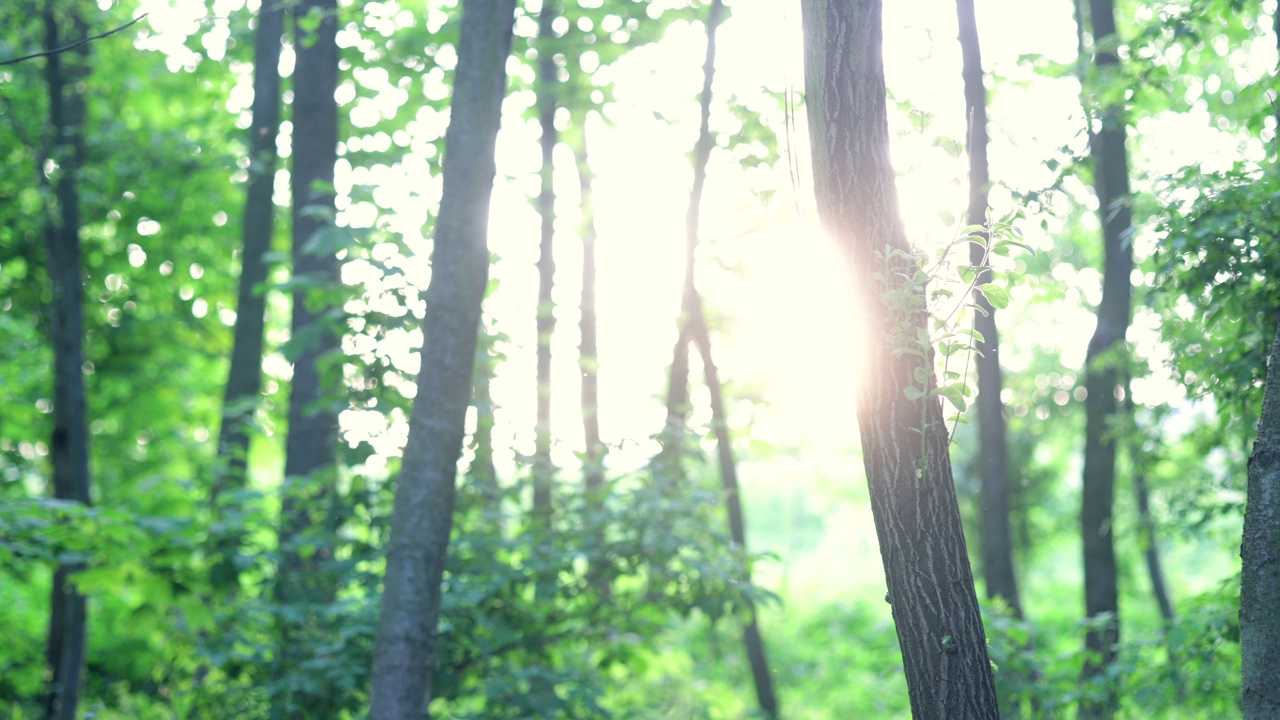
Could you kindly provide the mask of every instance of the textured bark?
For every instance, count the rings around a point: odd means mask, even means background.
[[[688,320],[692,340],[698,348],[704,369],[711,402],[713,429],[717,444],[717,453],[731,540],[740,551],[746,553],[745,523],[736,471],[736,462],[729,433],[721,383],[712,355],[709,331],[699,301],[695,300],[694,315]],[[743,638],[759,706],[765,717],[778,718],[778,702],[769,669],[766,651],[754,604],[748,601],[748,621],[743,630]],[[744,581],[751,583],[750,569],[744,571]]]
[[[441,602],[441,586],[456,494],[455,474],[464,434],[480,316],[488,275],[487,222],[495,169],[494,155],[505,83],[505,62],[510,51],[515,0],[467,0],[464,4],[451,114],[454,119],[446,134],[442,200],[436,226],[418,387],[395,498],[380,619],[373,661],[370,720],[419,720],[427,716],[436,651],[436,631]]]
[[[338,111],[334,98],[338,77],[337,0],[306,0],[293,9],[296,62],[293,76],[292,197],[292,258],[294,279],[308,282],[293,291],[291,353],[293,364],[279,538],[280,558],[274,596],[280,605],[294,605],[305,620],[281,620],[281,641],[277,672],[297,672],[300,633],[324,632],[317,610],[333,599],[333,579],[326,569],[334,548],[322,545],[304,556],[302,546],[329,543],[341,522],[336,511],[336,452],[338,436],[338,409],[331,395],[338,387],[324,367],[340,350],[340,340],[331,309],[308,299],[310,284],[330,290],[341,285],[340,262],[335,253],[311,246],[316,234],[332,225],[334,209],[333,181],[336,161]],[[274,717],[314,717],[327,710],[324,691],[313,695],[296,690],[273,697]],[[319,16],[320,23],[313,33],[306,32],[303,18]]]
[[[877,0],[804,0],[802,6],[805,41],[806,86],[818,207],[825,226],[845,250],[868,317],[864,341],[869,365],[857,399],[859,430],[875,524],[904,665],[914,719],[998,718],[999,707],[951,472],[948,435],[937,395],[909,401],[906,392],[916,386],[917,369],[933,388],[932,363],[922,354],[892,352],[927,329],[923,285],[900,282],[898,272],[914,278],[919,270],[907,243],[899,211],[890,152],[882,58],[881,3]]]
[[[601,439],[599,419],[599,391],[596,296],[596,233],[592,200],[593,177],[588,163],[585,116],[580,122],[579,139],[580,146],[575,151],[583,216],[581,232],[583,248],[582,283],[580,307],[580,347],[579,364],[582,376],[581,387],[581,399],[585,444],[584,471],[584,491],[599,505],[603,500],[605,447]]]
[[[540,254],[537,264],[539,280],[536,315],[537,335],[537,408],[535,453],[533,463],[533,511],[536,522],[545,530],[549,527],[553,510],[554,467],[551,458],[551,338],[555,328],[553,292],[555,268],[553,249],[555,212],[554,172],[553,155],[559,137],[554,123],[557,106],[557,69],[554,59],[554,35],[553,24],[558,12],[554,0],[544,0],[539,15],[538,60],[538,99],[542,157],[540,193],[537,204],[541,221]]]
[[[982,571],[988,599],[1002,598],[1017,618],[1023,617],[1013,562],[1005,422],[1001,392],[1003,387],[995,311],[982,293],[975,291],[974,300],[979,310],[975,319],[975,328],[984,338],[977,344],[977,405],[982,508],[981,533]],[[968,224],[986,225],[988,206],[989,172],[988,163],[987,100],[973,0],[957,0],[959,32],[963,63],[962,72],[968,121],[969,187]],[[982,248],[971,244],[971,263],[980,265],[986,262]],[[989,282],[990,274],[984,272],[978,283]]]
[[[254,96],[249,134],[249,163],[242,232],[243,245],[234,338],[225,393],[216,467],[211,499],[216,517],[234,509],[235,502],[219,498],[224,492],[242,489],[245,485],[251,429],[261,386],[261,370],[264,342],[266,299],[261,287],[267,278],[267,265],[263,258],[269,250],[274,229],[273,185],[277,160],[276,144],[280,117],[280,81],[278,69],[284,23],[283,4],[266,1],[259,12],[255,34],[254,61]],[[242,533],[238,529],[214,539],[216,561],[213,576],[214,586],[232,589],[239,583],[235,559]]]
[[[53,356],[53,428],[50,445],[54,497],[90,505],[89,435],[87,425],[87,398],[83,371],[84,297],[80,240],[80,212],[77,179],[85,158],[83,134],[85,111],[82,80],[87,70],[87,50],[48,56],[45,67],[51,131],[45,155],[59,167],[55,174],[42,182],[51,183],[45,228],[47,269],[52,289],[50,321]],[[57,566],[53,578],[46,662],[49,678],[44,699],[45,717],[51,720],[73,720],[76,716],[85,663],[87,604],[70,580],[82,566],[64,564]],[[47,0],[42,9],[46,49],[58,48],[77,38],[61,38],[58,27],[64,23],[73,28],[73,36],[86,37],[86,27],[75,3],[69,12],[57,13],[53,0]]]
[[[1269,358],[1263,405],[1248,469],[1247,499],[1241,550],[1242,562],[1240,624],[1242,663],[1244,719],[1249,720],[1269,720],[1280,717],[1280,685],[1275,680],[1280,677],[1280,325]]]
[[[1130,275],[1134,265],[1130,238],[1129,172],[1125,139],[1126,128],[1122,107],[1103,107],[1098,130],[1091,133],[1090,150],[1103,230],[1104,258],[1102,299],[1097,311],[1097,326],[1087,349],[1085,375],[1086,439],[1084,453],[1081,522],[1084,562],[1086,617],[1099,623],[1086,634],[1086,661],[1081,674],[1082,683],[1103,683],[1102,693],[1083,692],[1079,708],[1080,718],[1110,718],[1119,706],[1115,683],[1105,680],[1107,668],[1114,662],[1119,635],[1118,578],[1114,547],[1113,516],[1116,469],[1116,441],[1110,429],[1119,411],[1117,389],[1121,380],[1117,353],[1122,352],[1131,314]],[[1096,47],[1106,47],[1115,34],[1114,9],[1110,0],[1090,0],[1089,15]],[[1101,73],[1119,63],[1112,51],[1098,51],[1093,62]]]

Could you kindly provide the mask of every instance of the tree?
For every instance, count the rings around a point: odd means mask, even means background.
[[[928,335],[923,273],[907,242],[899,212],[890,153],[882,54],[881,3],[877,0],[804,0],[802,7],[805,42],[805,75],[817,200],[822,223],[844,248],[867,315],[864,340],[869,364],[857,402],[859,430],[872,507],[914,718],[997,718],[999,707],[951,472],[948,436],[932,370],[931,351],[918,340]]]
[[[283,3],[267,1],[260,7],[254,42],[254,96],[249,134],[249,177],[243,214],[241,268],[233,345],[224,396],[222,422],[212,495],[216,515],[223,514],[218,504],[224,492],[242,489],[246,481],[250,435],[260,389],[265,328],[266,294],[261,286],[267,279],[266,254],[269,250],[274,230],[274,204],[272,196],[277,157],[276,146],[280,112],[280,81],[278,67],[284,22]],[[234,557],[239,541],[234,532],[231,537],[218,538],[215,550],[220,556],[213,581],[218,585],[234,589],[238,575]],[[223,500],[224,505],[234,508],[235,502]]]
[[[277,601],[299,612],[282,613],[279,671],[288,673],[298,661],[298,636],[317,620],[317,608],[333,600],[335,580],[323,570],[334,553],[318,535],[330,536],[342,522],[336,511],[336,455],[338,435],[338,412],[332,400],[333,362],[340,349],[340,339],[326,294],[341,284],[341,266],[332,242],[326,242],[334,214],[334,179],[338,138],[336,92],[338,77],[337,0],[307,0],[293,9],[296,61],[293,78],[292,216],[293,304],[289,355],[293,363],[279,537],[280,559],[275,589]],[[277,687],[280,696],[273,701],[290,717],[299,712],[315,716],[326,704],[321,695]]]
[[[558,13],[554,0],[544,0],[539,15],[537,82],[537,99],[542,163],[540,173],[541,186],[537,204],[540,221],[540,253],[537,265],[539,280],[536,313],[537,341],[537,365],[536,380],[537,400],[536,443],[533,468],[534,490],[533,512],[536,520],[544,530],[549,529],[552,513],[552,500],[555,470],[551,458],[551,337],[555,329],[554,301],[552,295],[554,284],[555,266],[553,250],[555,217],[554,152],[558,139],[555,118],[559,103],[557,98],[558,70],[554,57],[555,23]]]
[[[1252,453],[1248,465],[1248,485],[1241,553],[1242,560],[1240,622],[1240,639],[1242,659],[1244,717],[1248,720],[1259,720],[1280,716],[1280,690],[1274,680],[1280,676],[1280,325],[1269,356],[1263,405]]]
[[[89,440],[84,373],[84,290],[82,277],[80,199],[77,179],[85,161],[84,128],[86,118],[83,79],[88,72],[87,49],[71,52],[50,55],[45,62],[50,129],[40,167],[57,167],[57,172],[40,176],[46,187],[45,220],[46,264],[53,292],[50,310],[50,326],[53,349],[53,430],[49,445],[55,498],[90,505]],[[54,570],[46,661],[49,672],[44,713],[49,720],[71,720],[76,717],[85,659],[87,602],[71,579],[81,564],[63,563]],[[72,35],[82,38],[88,35],[86,23],[73,4],[70,11],[59,13],[53,0],[47,0],[42,8],[46,50],[61,48],[66,42],[59,29],[64,23],[73,28]]]
[[[982,515],[981,526],[981,565],[988,599],[1002,598],[1016,617],[1023,617],[1013,559],[1009,514],[1010,504],[1004,409],[1001,394],[1003,387],[995,309],[983,293],[975,289],[974,300],[976,307],[975,329],[982,337],[976,344],[977,400]],[[968,224],[983,226],[987,224],[989,176],[987,153],[987,100],[973,0],[957,0],[964,89],[968,121],[969,183]],[[985,264],[985,249],[977,244],[970,244],[971,260],[976,267]],[[990,273],[984,272],[978,283],[989,281]]]
[[[1086,616],[1092,622],[1085,641],[1087,655],[1081,677],[1084,684],[1099,683],[1103,687],[1097,692],[1087,686],[1080,699],[1081,718],[1105,718],[1114,715],[1118,702],[1115,685],[1106,680],[1106,670],[1115,660],[1119,638],[1118,577],[1114,545],[1113,519],[1117,445],[1112,426],[1120,416],[1121,366],[1117,356],[1125,350],[1124,342],[1131,315],[1131,274],[1134,264],[1130,236],[1132,216],[1129,198],[1129,170],[1125,140],[1126,126],[1123,106],[1112,103],[1101,108],[1096,124],[1089,114],[1089,146],[1103,235],[1104,257],[1102,298],[1097,310],[1097,325],[1087,348],[1085,371],[1086,430],[1081,507]],[[1103,81],[1119,70],[1119,59],[1112,47],[1116,30],[1112,0],[1091,0],[1088,13],[1094,39],[1096,71]]]
[[[436,628],[440,609],[442,580],[456,494],[455,475],[464,432],[482,302],[488,278],[487,220],[495,167],[494,155],[514,18],[514,0],[469,0],[464,5],[453,94],[451,117],[465,122],[450,122],[445,141],[444,185],[432,256],[432,277],[426,293],[427,304],[418,388],[393,509],[381,611],[374,653],[370,696],[372,720],[416,719],[424,716],[431,697],[430,680],[436,652]]]

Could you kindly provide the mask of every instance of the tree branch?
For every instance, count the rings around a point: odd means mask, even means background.
[[[137,23],[147,17],[150,13],[144,13],[129,22],[113,29],[94,36],[83,39],[59,48],[35,53],[8,60],[0,61],[0,66],[15,64],[27,60],[56,55],[76,48],[119,32]]]

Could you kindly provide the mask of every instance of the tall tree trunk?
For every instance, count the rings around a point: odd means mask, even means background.
[[[292,197],[292,255],[294,280],[306,280],[293,293],[291,349],[293,365],[279,539],[280,557],[275,593],[278,604],[296,606],[292,616],[306,618],[300,621],[282,620],[278,673],[297,672],[301,634],[320,630],[317,610],[332,600],[335,584],[328,567],[333,556],[332,539],[341,521],[336,511],[336,454],[339,416],[332,395],[340,388],[327,368],[340,351],[340,337],[331,309],[312,296],[314,285],[331,294],[341,283],[340,263],[334,251],[315,244],[322,231],[332,226],[335,209],[333,185],[338,141],[336,91],[338,75],[337,0],[305,0],[293,9],[296,62],[293,76]],[[324,694],[282,693],[272,700],[275,717],[313,717],[326,712]],[[311,546],[313,552],[303,553],[303,546]]]
[[[1119,411],[1117,395],[1121,379],[1116,353],[1122,350],[1131,312],[1132,247],[1128,239],[1131,223],[1127,151],[1125,144],[1126,127],[1123,107],[1109,106],[1101,109],[1099,129],[1091,133],[1090,150],[1103,230],[1104,262],[1103,296],[1097,311],[1097,325],[1086,354],[1086,419],[1081,520],[1085,583],[1086,616],[1097,623],[1086,635],[1086,659],[1081,678],[1084,684],[1103,683],[1102,693],[1082,692],[1079,710],[1081,718],[1110,718],[1118,707],[1116,684],[1106,680],[1106,669],[1114,662],[1119,638],[1118,578],[1114,547],[1113,514],[1116,467],[1116,441],[1110,429]],[[1089,13],[1095,48],[1108,48],[1116,32],[1112,0],[1090,0]],[[1096,50],[1094,64],[1100,74],[1118,65],[1119,60],[1112,50]]]
[[[714,141],[708,129],[715,68],[714,64],[716,34],[724,13],[722,0],[712,0],[706,23],[708,41],[703,68],[704,79],[700,100],[700,127],[694,150],[694,174],[686,220],[686,243],[685,272],[677,339],[673,352],[666,403],[666,423],[660,436],[661,450],[653,465],[661,479],[678,484],[684,479],[682,462],[690,403],[689,386],[689,343],[693,340],[687,326],[699,302],[694,279],[695,253],[698,242],[701,201],[707,174],[706,170]]]
[[[551,337],[555,328],[553,292],[555,268],[553,251],[555,204],[553,155],[559,137],[554,123],[557,107],[557,67],[554,61],[554,21],[558,13],[554,0],[543,0],[539,18],[538,55],[538,101],[541,136],[542,165],[540,171],[541,187],[537,205],[541,221],[540,254],[537,264],[539,280],[536,315],[537,335],[537,403],[536,440],[533,471],[534,490],[533,509],[535,520],[544,532],[549,528],[553,511],[554,468],[551,458]]]
[[[1280,685],[1275,680],[1280,677],[1280,325],[1269,358],[1263,405],[1248,469],[1247,498],[1241,549],[1242,562],[1240,622],[1244,720],[1269,720],[1280,717]]]
[[[975,289],[974,300],[978,307],[974,326],[983,338],[977,344],[977,404],[982,507],[981,536],[982,569],[988,599],[1002,598],[1017,618],[1023,617],[1014,567],[1010,526],[1010,506],[1005,423],[1001,393],[1003,387],[995,311],[984,295]],[[968,224],[987,225],[989,174],[987,154],[987,100],[973,0],[957,0],[959,33],[963,62],[962,72],[968,120],[969,188]],[[986,261],[983,248],[970,244],[971,263],[982,266]],[[978,283],[988,282],[991,274],[984,272]]]
[[[436,226],[418,388],[394,503],[381,613],[374,654],[370,698],[370,720],[419,720],[426,717],[436,653],[436,631],[441,602],[441,585],[454,507],[456,466],[463,439],[481,309],[488,277],[487,220],[495,170],[494,155],[505,85],[505,61],[510,52],[515,0],[468,0],[464,2],[451,116],[466,121],[451,123],[447,130],[442,199]]]
[[[592,199],[593,176],[588,161],[586,131],[586,115],[581,118],[579,133],[579,146],[575,152],[580,188],[581,205],[583,215],[581,232],[583,247],[579,364],[582,376],[581,399],[585,444],[584,471],[584,490],[597,506],[603,503],[605,447],[601,439],[599,419],[599,392],[596,293],[596,232]]]
[[[718,460],[731,539],[737,549],[745,554],[747,550],[744,519],[732,443],[729,433],[721,383],[712,355],[709,331],[701,307],[700,299],[695,298],[694,314],[688,321],[692,339],[698,348],[704,369],[711,402],[713,428],[717,444]],[[768,718],[778,718],[778,704],[770,673],[765,646],[760,630],[755,604],[748,601],[748,621],[743,630],[743,639],[761,712]],[[743,581],[751,582],[749,566],[745,566]]]
[[[239,490],[245,487],[251,429],[261,386],[261,369],[264,346],[266,299],[261,285],[267,280],[267,264],[263,257],[269,251],[274,228],[273,186],[277,159],[276,143],[280,118],[280,81],[278,69],[285,14],[282,3],[266,1],[258,13],[254,52],[254,96],[249,134],[250,156],[242,232],[243,245],[236,320],[227,384],[225,389],[222,420],[211,500],[216,517],[224,514],[224,509],[235,513],[236,502],[219,497],[225,492]],[[239,581],[235,558],[243,531],[235,528],[214,539],[216,560],[213,575],[214,586],[233,590]]]
[[[806,87],[818,208],[826,228],[844,248],[868,318],[864,340],[869,363],[857,400],[858,423],[875,524],[902,655],[912,711],[915,719],[998,718],[999,707],[951,472],[948,437],[929,355],[916,339],[928,330],[922,273],[908,246],[900,216],[890,152],[882,58],[882,10],[880,0],[803,0],[802,7],[805,42]]]
[[[57,173],[44,182],[52,184],[45,226],[47,266],[53,292],[50,319],[53,354],[53,429],[50,446],[54,494],[58,499],[90,504],[89,436],[87,426],[87,403],[83,369],[84,297],[80,240],[80,212],[77,179],[84,162],[85,103],[81,81],[88,69],[86,49],[47,57],[45,71],[48,93],[50,134],[44,159],[57,165]],[[49,679],[44,700],[45,716],[51,720],[73,720],[76,716],[85,660],[87,607],[86,598],[76,590],[71,578],[82,566],[78,564],[60,564],[55,571],[52,584],[50,620],[46,660]],[[73,37],[85,37],[88,31],[76,3],[66,13],[58,13],[52,0],[45,0],[43,11],[46,49],[58,48],[74,39],[60,37],[59,26],[62,22],[73,28]]]

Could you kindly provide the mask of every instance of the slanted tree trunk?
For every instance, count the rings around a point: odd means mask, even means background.
[[[544,532],[549,528],[553,511],[554,468],[551,458],[551,337],[555,328],[553,292],[555,268],[553,249],[555,210],[554,172],[553,157],[558,138],[555,122],[557,106],[557,67],[554,61],[554,21],[558,13],[554,0],[544,0],[539,16],[538,57],[538,101],[541,136],[542,165],[540,171],[541,187],[537,205],[541,221],[540,254],[537,264],[539,280],[536,315],[537,335],[537,410],[535,452],[533,464],[533,511],[535,520]]]
[[[711,351],[710,337],[695,280],[695,256],[700,234],[699,221],[706,171],[713,142],[709,127],[710,109],[715,69],[716,33],[723,17],[724,8],[720,0],[712,0],[706,25],[708,42],[705,56],[700,129],[694,152],[694,177],[686,219],[686,260],[679,336],[672,368],[668,399],[667,445],[664,449],[666,470],[678,478],[682,478],[681,453],[689,403],[689,342],[697,345],[703,365],[712,406],[713,428],[717,442],[718,458],[731,540],[740,551],[746,552],[745,528],[731,440],[729,435],[721,385]],[[770,718],[777,718],[778,706],[755,608],[749,603],[749,616],[743,636],[761,713]],[[744,580],[750,582],[750,570],[744,568]]]
[[[709,330],[702,312],[700,299],[695,297],[694,314],[688,321],[691,337],[698,348],[703,365],[711,402],[713,430],[716,438],[718,460],[731,539],[737,550],[746,554],[745,522],[736,471],[736,462],[729,433],[722,386],[712,354]],[[743,638],[759,706],[764,717],[778,718],[778,703],[769,668],[766,651],[754,603],[747,601],[748,620],[743,630]],[[751,583],[749,564],[744,571],[744,582]]]
[[[481,309],[488,278],[487,218],[495,170],[494,155],[505,85],[505,61],[510,52],[515,0],[467,0],[464,4],[452,103],[451,118],[466,120],[450,124],[446,137],[442,201],[436,224],[418,387],[394,503],[381,614],[374,653],[370,698],[370,720],[419,720],[427,716],[436,651],[436,632],[441,602],[441,584],[454,508],[456,466],[463,440]]]
[[[1013,562],[1005,422],[1001,392],[1003,387],[995,311],[984,295],[975,289],[974,302],[979,306],[974,326],[983,338],[977,344],[977,404],[981,490],[981,558],[986,594],[989,599],[1001,598],[1017,618],[1023,617]],[[987,221],[989,178],[987,154],[987,100],[973,0],[958,0],[959,36],[962,49],[962,71],[968,121],[969,187],[968,224],[985,225]],[[984,249],[971,244],[971,262],[975,265],[985,264]],[[990,281],[990,273],[985,271],[978,284]]]
[[[83,369],[84,301],[80,239],[80,204],[77,179],[85,157],[83,133],[86,112],[81,81],[87,72],[87,49],[48,56],[45,68],[49,105],[49,136],[42,165],[56,164],[58,170],[47,179],[50,201],[46,206],[46,263],[52,289],[50,320],[53,355],[53,429],[50,445],[54,497],[90,505],[89,443],[86,393]],[[85,661],[87,607],[86,598],[76,590],[71,577],[83,566],[75,564],[61,564],[54,570],[46,662],[49,677],[44,700],[45,717],[51,720],[72,720],[76,717]],[[46,0],[42,8],[46,49],[55,49],[87,35],[85,23],[73,4],[67,12],[57,12],[54,0]],[[61,35],[59,26],[72,27],[70,39]]]
[[[1280,613],[1280,326],[1278,326],[1269,361],[1262,409],[1252,454],[1249,460],[1247,496],[1241,552],[1242,559],[1240,625],[1244,720],[1269,720],[1280,716]]]
[[[307,633],[324,632],[318,610],[332,600],[335,584],[328,567],[333,557],[332,540],[341,521],[336,512],[336,454],[338,435],[338,411],[332,395],[340,389],[340,375],[332,370],[341,346],[333,309],[323,299],[341,285],[340,263],[334,250],[318,242],[333,223],[338,111],[334,96],[338,81],[337,0],[305,0],[293,9],[296,62],[293,76],[292,195],[292,254],[294,282],[290,355],[293,363],[279,538],[280,558],[275,589],[276,602],[293,608],[289,614],[302,620],[281,619],[281,641],[277,673],[298,673],[300,639]],[[324,694],[281,690],[272,703],[275,717],[315,717],[328,711]]]
[[[274,228],[273,186],[277,159],[276,145],[280,115],[280,81],[278,69],[284,23],[283,3],[265,2],[258,13],[254,52],[254,96],[249,134],[250,158],[242,232],[243,246],[234,337],[224,403],[211,498],[215,517],[235,512],[236,502],[220,498],[224,492],[241,490],[245,486],[251,430],[260,392],[266,305],[265,293],[261,287],[268,277],[264,255],[269,251]],[[215,587],[233,590],[239,581],[235,559],[243,532],[237,528],[214,538],[215,561],[213,580]]]
[[[1086,635],[1086,659],[1080,680],[1086,685],[1079,705],[1080,718],[1110,718],[1118,707],[1117,687],[1106,679],[1107,668],[1114,662],[1119,636],[1118,577],[1114,546],[1113,513],[1116,470],[1116,441],[1110,428],[1119,414],[1118,391],[1121,381],[1119,360],[1131,314],[1132,247],[1128,237],[1131,224],[1128,168],[1123,107],[1111,106],[1101,109],[1097,130],[1090,121],[1090,150],[1103,230],[1104,258],[1103,296],[1097,311],[1097,326],[1087,349],[1085,373],[1086,419],[1081,520],[1085,583],[1086,617],[1098,623]],[[1107,48],[1115,36],[1114,9],[1111,0],[1090,0],[1089,13],[1095,48]],[[1119,64],[1113,50],[1096,50],[1094,64],[1102,75]],[[1089,684],[1102,684],[1102,688],[1088,688]]]
[[[908,245],[899,212],[890,150],[882,59],[881,1],[877,0],[803,0],[802,7],[805,42],[806,87],[818,208],[825,226],[845,250],[867,316],[864,343],[869,362],[857,400],[859,430],[873,513],[914,717],[918,720],[998,718],[999,707],[951,472],[948,435],[934,381],[932,361],[916,339],[928,330],[923,274]]]

